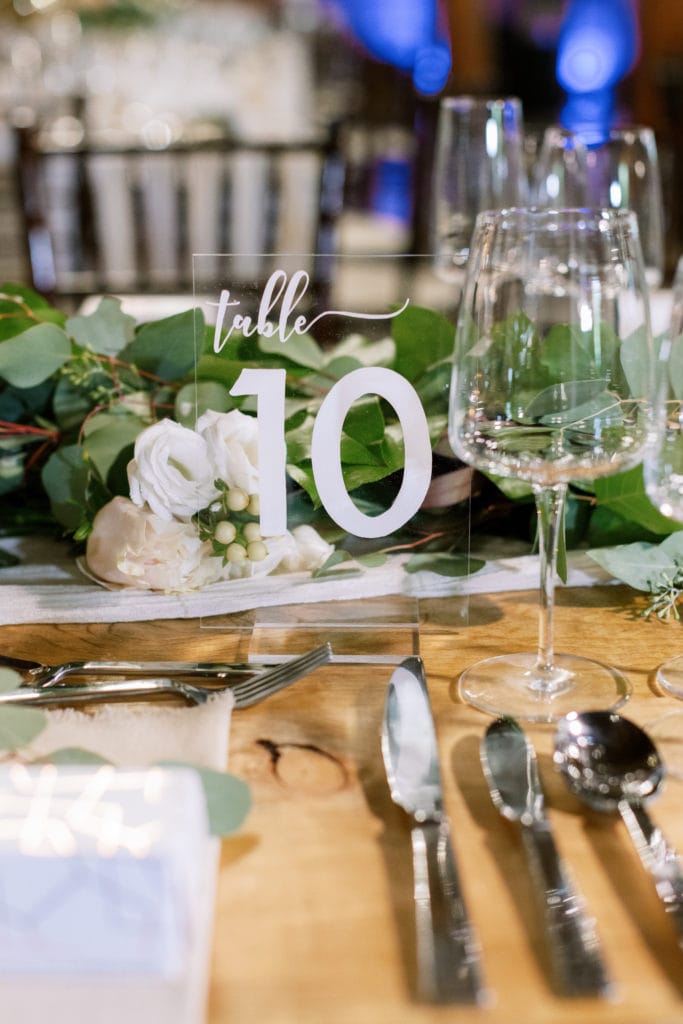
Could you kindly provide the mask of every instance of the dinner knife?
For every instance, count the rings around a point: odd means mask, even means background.
[[[381,742],[383,759],[393,801],[404,810],[410,819],[413,858],[417,967],[417,995],[424,1001],[435,1003],[481,1004],[488,999],[482,980],[479,948],[470,924],[458,877],[450,835],[450,824],[444,809],[435,730],[422,661],[420,657],[410,657],[401,662],[392,674],[386,696]]]
[[[541,897],[551,970],[555,986],[559,994],[573,997],[612,996],[614,992],[602,958],[593,919],[587,915],[582,898],[575,890],[555,844],[545,804],[534,746],[513,718],[504,717],[494,721],[487,729],[481,745],[481,761],[494,805],[504,817],[519,824],[523,843],[535,889]]]

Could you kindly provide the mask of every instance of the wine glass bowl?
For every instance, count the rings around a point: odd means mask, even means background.
[[[544,133],[535,169],[531,194],[533,202],[542,207],[601,207],[615,209],[629,209],[636,213],[647,280],[651,288],[661,286],[665,258],[663,196],[656,139],[652,128],[634,125],[609,129],[597,140],[589,141],[580,134],[558,126],[548,126]]]
[[[655,412],[655,444],[651,457],[644,463],[644,478],[646,491],[653,505],[665,516],[679,523],[683,523],[683,257],[680,258],[674,278],[672,311],[670,322],[659,349],[659,373],[655,382],[654,408]],[[678,698],[683,698],[683,654],[661,664],[656,671],[656,681],[664,691]]]
[[[488,475],[521,479],[530,485],[536,501],[541,569],[541,597],[538,652],[502,656],[474,665],[459,679],[462,698],[486,712],[551,722],[579,705],[615,709],[629,697],[629,683],[615,668],[572,655],[555,655],[553,644],[554,577],[567,485],[631,468],[641,460],[652,431],[649,400],[654,361],[645,279],[635,216],[626,210],[516,208],[484,212],[477,218],[456,333],[449,413],[449,438],[456,456]]]
[[[437,124],[432,191],[431,224],[432,239],[431,245],[437,272],[448,281],[460,281],[469,253],[469,245],[476,216],[481,210],[519,205],[527,200],[527,181],[524,156],[523,112],[520,100],[515,97],[500,98],[490,97],[452,96],[441,99]]]

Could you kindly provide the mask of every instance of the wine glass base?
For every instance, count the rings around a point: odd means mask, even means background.
[[[658,669],[656,675],[656,682],[666,692],[679,699],[683,699],[683,656],[677,656],[663,663]]]
[[[467,669],[460,677],[458,688],[462,700],[489,714],[536,722],[555,722],[572,710],[616,710],[630,698],[631,688],[625,676],[613,667],[578,656],[562,654],[555,657],[553,665],[558,685],[551,691],[540,689],[535,681],[536,654],[511,654],[484,660]]]

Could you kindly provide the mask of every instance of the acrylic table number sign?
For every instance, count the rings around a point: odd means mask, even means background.
[[[468,506],[462,491],[455,496],[461,512],[430,500],[436,459],[452,470],[444,444],[456,297],[434,274],[429,256],[322,257],[280,254],[261,258],[263,269],[257,280],[244,281],[239,255],[194,256],[195,303],[204,315],[204,328],[198,332],[194,415],[197,428],[214,448],[214,463],[223,474],[214,481],[215,497],[200,514],[200,531],[234,583],[261,578],[267,580],[267,598],[256,608],[250,626],[259,657],[277,656],[279,643],[297,627],[302,647],[333,637],[339,654],[357,657],[362,631],[375,630],[380,651],[399,658],[415,651],[419,612],[410,575],[454,558],[464,576],[467,571]],[[201,285],[207,267],[221,267],[220,289]],[[208,615],[201,625],[227,629],[228,620]],[[458,533],[465,547],[457,553]]]

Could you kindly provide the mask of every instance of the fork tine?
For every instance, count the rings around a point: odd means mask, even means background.
[[[236,708],[245,708],[286,687],[309,672],[330,660],[332,653],[330,644],[326,643],[302,655],[280,664],[247,680],[241,681],[231,687]]]

